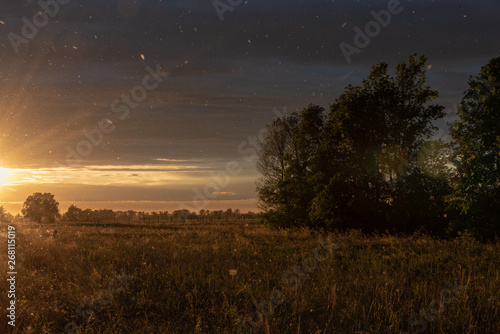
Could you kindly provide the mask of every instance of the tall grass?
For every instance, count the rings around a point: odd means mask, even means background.
[[[72,223],[39,226],[31,223],[17,224],[17,266],[16,327],[7,326],[7,280],[0,281],[1,333],[61,333],[69,322],[77,323],[80,333],[211,333],[236,332],[239,319],[255,311],[254,304],[267,300],[274,288],[282,289],[286,300],[275,308],[272,315],[262,318],[253,333],[399,333],[404,330],[414,334],[424,326],[409,324],[409,319],[426,321],[425,333],[497,333],[500,326],[500,288],[499,243],[481,244],[468,240],[437,240],[426,236],[398,237],[388,235],[366,236],[356,231],[345,233],[329,233],[329,239],[339,245],[294,291],[283,287],[282,277],[285,272],[313,254],[318,244],[318,235],[308,230],[271,230],[254,222],[229,222],[216,223],[122,224],[99,225]],[[122,270],[134,279],[119,291],[113,291],[111,303],[96,306],[95,317],[90,321],[79,315],[78,307],[99,295]],[[457,291],[454,301],[442,303],[441,292],[448,286],[445,280],[464,288]],[[2,226],[1,242],[5,244],[0,255],[6,273],[6,226]],[[434,299],[441,300],[440,315],[425,314]]]

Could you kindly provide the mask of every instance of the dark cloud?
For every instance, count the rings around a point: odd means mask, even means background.
[[[63,163],[69,146],[74,148],[84,138],[83,131],[93,130],[102,119],[109,118],[115,127],[82,163],[87,164],[109,164],[113,163],[150,164],[159,158],[212,160],[212,169],[231,159],[242,160],[236,148],[250,136],[255,136],[274,115],[272,108],[298,110],[313,102],[328,107],[349,83],[358,84],[366,77],[371,66],[381,61],[388,61],[392,67],[415,52],[429,56],[428,84],[441,93],[440,103],[450,107],[459,100],[467,85],[467,78],[500,52],[500,2],[493,0],[480,1],[401,1],[402,13],[391,16],[391,22],[358,54],[353,54],[351,63],[347,62],[339,46],[343,42],[354,45],[355,27],[361,28],[374,19],[371,12],[386,9],[389,1],[271,1],[255,0],[242,3],[224,14],[222,23],[211,1],[65,0],[67,4],[59,6],[56,14],[15,52],[9,40],[9,32],[22,36],[23,16],[30,21],[41,8],[38,1],[18,2],[9,1],[0,4],[0,145],[4,166],[49,166],[56,162]],[[170,75],[121,121],[111,108],[112,102],[142,83],[148,65],[154,69],[158,63]],[[253,194],[254,182],[247,182],[245,192]],[[253,176],[255,167],[248,166]]]

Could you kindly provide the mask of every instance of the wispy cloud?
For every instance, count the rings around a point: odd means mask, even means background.
[[[4,168],[2,173],[3,177],[0,181],[3,187],[11,187],[19,185],[35,184],[37,185],[48,184],[101,185],[167,185],[181,182],[186,183],[194,182],[208,172],[212,168],[195,165],[170,164],[172,165],[96,165],[77,167],[64,167],[31,169],[13,168]]]

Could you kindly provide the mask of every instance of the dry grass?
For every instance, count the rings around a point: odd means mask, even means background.
[[[405,330],[415,334],[421,326],[409,326],[409,317],[439,298],[447,280],[464,286],[452,302],[444,304],[439,315],[432,321],[428,314],[426,333],[497,333],[500,326],[500,291],[499,262],[500,246],[496,244],[480,244],[469,241],[445,241],[424,237],[365,236],[357,232],[330,235],[331,240],[341,245],[306,278],[302,280],[296,292],[283,287],[282,274],[315,252],[318,236],[307,230],[270,230],[264,226],[250,222],[222,222],[217,224],[197,223],[151,224],[145,225],[121,224],[107,225],[79,224],[59,224],[40,227],[34,224],[17,224],[17,316],[15,330],[6,324],[7,281],[0,281],[1,333],[61,333],[69,321],[77,322],[81,333],[210,333],[237,332],[237,320],[256,310],[253,303],[267,301],[274,288],[282,289],[286,299],[254,329],[255,333],[398,333]],[[99,291],[108,285],[122,268],[134,279],[120,292],[114,291],[112,302],[102,308],[89,323],[76,312],[81,303],[99,295]],[[1,239],[4,244],[0,259],[6,269],[6,226],[2,227]],[[424,314],[415,316],[414,321],[423,318]]]

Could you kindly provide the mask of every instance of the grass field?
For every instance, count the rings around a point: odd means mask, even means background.
[[[213,223],[104,224],[63,223],[43,226],[27,223],[13,224],[16,228],[16,327],[7,325],[8,283],[4,278],[0,283],[1,333],[177,333],[247,333],[251,327],[254,333],[416,333],[498,333],[500,326],[500,244],[481,244],[468,240],[443,241],[425,237],[365,236],[357,232],[322,235],[322,246],[317,234],[306,230],[272,230],[255,222],[245,221],[230,221]],[[2,224],[2,270],[7,273],[7,226]]]

